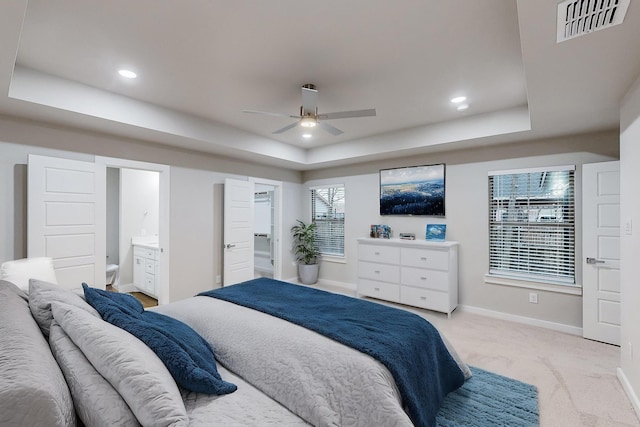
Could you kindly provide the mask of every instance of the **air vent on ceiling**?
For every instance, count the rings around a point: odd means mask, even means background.
[[[558,4],[557,27],[557,43],[561,42],[593,32],[617,25],[622,23],[626,14],[630,0],[566,0]]]

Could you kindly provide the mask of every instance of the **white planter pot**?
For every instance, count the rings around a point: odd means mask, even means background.
[[[306,285],[311,285],[316,283],[318,279],[319,271],[319,264],[306,265],[304,264],[298,264],[298,273],[300,282]]]

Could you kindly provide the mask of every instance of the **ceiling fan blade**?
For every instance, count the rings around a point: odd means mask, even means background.
[[[366,109],[364,110],[359,110],[338,112],[319,114],[317,118],[327,120],[336,119],[350,118],[365,117],[376,116],[376,109]]]
[[[316,112],[316,108],[317,104],[318,92],[315,88],[305,87],[306,86],[313,86],[311,85],[306,85],[301,87],[302,95],[302,99],[303,115],[310,113],[315,116]]]
[[[283,113],[277,113],[260,111],[250,110],[243,110],[244,113],[259,114],[274,116],[279,117],[281,117],[300,118],[300,116],[287,114]]]
[[[343,131],[327,123],[318,121],[320,122],[318,122],[319,127],[335,136],[337,136],[343,133]]]
[[[284,127],[273,132],[271,133],[274,134],[281,134],[291,129],[299,124],[297,121],[293,123]]]

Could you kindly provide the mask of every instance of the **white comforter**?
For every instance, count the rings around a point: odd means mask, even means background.
[[[213,346],[218,362],[309,423],[319,426],[413,426],[402,407],[401,399],[393,378],[386,367],[371,357],[304,328],[272,316],[217,299],[200,296],[159,307],[156,311],[176,318],[188,324],[204,337]],[[232,395],[219,397],[215,405],[199,405],[186,399],[186,403],[193,421],[207,420],[206,407],[218,412],[223,399],[233,400]],[[233,382],[234,378],[225,377],[225,370],[220,370],[223,379]],[[251,413],[245,413],[244,417],[251,417]]]

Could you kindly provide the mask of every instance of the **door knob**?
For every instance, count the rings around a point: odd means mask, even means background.
[[[237,245],[231,244],[227,244],[223,246],[227,249],[229,249],[234,247]]]
[[[586,260],[587,264],[594,264],[605,263],[605,261],[596,259],[595,258],[587,257]]]

